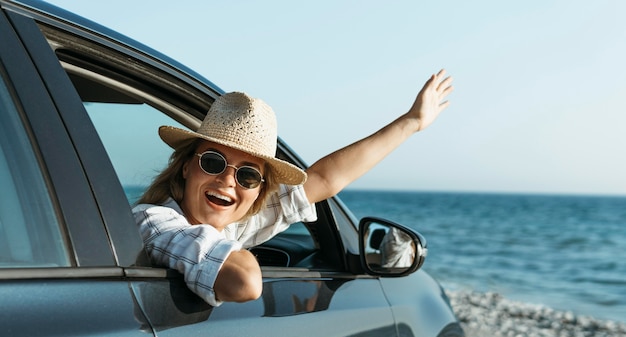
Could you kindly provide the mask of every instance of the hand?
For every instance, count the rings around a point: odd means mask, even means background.
[[[438,73],[431,76],[418,94],[414,103],[408,113],[409,117],[417,119],[418,123],[417,131],[421,131],[433,123],[440,113],[442,111],[449,105],[449,101],[443,101],[453,90],[452,81],[452,77],[444,77],[446,73],[445,69],[441,69]]]

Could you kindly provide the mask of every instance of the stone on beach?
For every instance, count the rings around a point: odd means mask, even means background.
[[[609,320],[601,320],[581,315],[577,315],[570,311],[560,311],[541,305],[519,302],[508,300],[498,293],[488,292],[484,293],[473,291],[449,291],[445,291],[450,299],[451,304],[468,337],[492,336],[497,337],[501,336],[512,337],[550,337],[555,336],[580,337],[626,337],[626,324]]]

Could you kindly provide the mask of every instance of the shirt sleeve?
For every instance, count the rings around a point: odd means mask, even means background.
[[[317,213],[314,204],[309,203],[303,185],[280,185],[278,191],[274,193],[269,197],[265,207],[257,214],[252,217],[242,224],[234,224],[226,228],[225,233],[228,237],[241,242],[244,248],[254,247],[270,239],[279,233],[287,229],[291,224],[299,222],[311,222],[317,220]]]
[[[169,207],[150,205],[138,205],[133,210],[135,220],[139,227],[144,243],[145,248],[153,263],[175,269],[184,275],[184,279],[189,289],[213,306],[219,306],[222,302],[217,300],[213,287],[218,273],[224,262],[232,251],[240,250],[242,246],[239,242],[226,239],[223,234],[210,225],[190,225],[182,214]]]

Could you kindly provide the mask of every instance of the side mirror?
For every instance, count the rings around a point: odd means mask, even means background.
[[[427,247],[425,238],[416,231],[387,220],[373,217],[364,217],[359,224],[359,232],[360,240],[359,244],[361,263],[364,269],[367,273],[372,275],[397,277],[407,275],[416,271],[423,265],[427,252]]]

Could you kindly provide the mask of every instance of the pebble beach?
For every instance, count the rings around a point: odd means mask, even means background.
[[[545,306],[508,300],[499,294],[490,292],[484,293],[466,290],[459,291],[446,291],[455,312],[462,325],[467,337],[554,337],[626,337],[626,323],[597,319],[587,316],[577,315],[572,312],[555,310]]]

